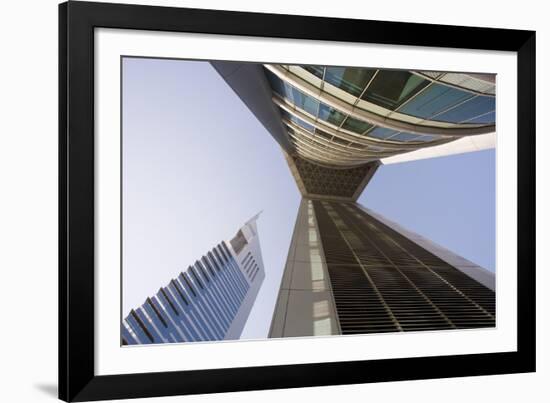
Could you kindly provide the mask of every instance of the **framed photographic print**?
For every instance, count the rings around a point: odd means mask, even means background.
[[[70,1],[59,6],[60,86],[59,398],[68,401],[80,401],[525,372],[535,371],[535,32],[527,31]]]

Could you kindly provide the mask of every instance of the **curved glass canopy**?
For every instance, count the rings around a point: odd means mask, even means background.
[[[335,167],[350,167],[420,148],[441,144],[466,136],[494,132],[495,122],[495,89],[494,76],[450,73],[344,67],[277,65],[264,65],[264,69],[272,91],[273,101],[278,107],[290,141],[298,155],[308,160]]]

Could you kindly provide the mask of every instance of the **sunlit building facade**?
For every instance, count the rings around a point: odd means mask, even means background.
[[[256,222],[257,216],[245,224],[231,240],[222,242],[164,286],[154,295],[150,297],[140,306],[131,310],[127,317],[122,320],[122,345],[190,342],[239,339],[265,276]]]
[[[212,62],[213,66],[279,144],[302,196],[269,336],[279,337],[492,327],[496,324],[494,277],[492,273],[366,209],[355,202],[381,165],[492,148],[496,144],[495,108],[495,75],[482,74],[321,66]]]

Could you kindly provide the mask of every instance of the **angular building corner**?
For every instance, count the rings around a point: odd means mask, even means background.
[[[210,63],[279,144],[302,197],[268,337],[306,336],[493,327],[496,323],[494,274],[411,232],[360,205],[356,201],[379,167],[386,164],[480,150],[495,147],[495,79],[494,75],[321,66],[260,64],[216,61]]]
[[[148,298],[140,307],[131,310],[128,316],[122,320],[122,345],[190,342],[239,339],[265,276],[258,231],[256,222],[258,214],[244,224],[232,239],[220,243],[157,292],[154,296]]]

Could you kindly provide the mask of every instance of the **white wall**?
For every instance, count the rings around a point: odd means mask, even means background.
[[[40,402],[54,399],[57,369],[57,0],[28,0],[19,2],[2,2],[1,9],[0,37],[2,46],[0,94],[1,109],[0,122],[0,182],[2,189],[0,200],[0,254],[2,310],[1,354],[0,358],[1,400],[13,402]],[[439,1],[360,2],[351,0],[333,2],[282,0],[275,1],[217,0],[173,1],[144,1],[148,3],[254,11],[467,25],[479,25],[537,30],[538,71],[538,206],[550,205],[548,186],[549,159],[542,150],[550,150],[550,127],[544,120],[550,104],[543,99],[550,87],[547,73],[549,69],[550,30],[543,2],[532,0],[511,3],[465,0],[444,5]],[[239,393],[145,400],[149,402],[271,402],[300,400],[317,401],[405,401],[440,402],[443,395],[447,402],[457,402],[486,400],[512,402],[524,400],[528,396],[532,402],[548,400],[548,390],[544,383],[550,378],[549,339],[549,293],[543,294],[542,287],[550,283],[548,254],[544,253],[549,238],[542,230],[549,225],[548,210],[541,208],[538,213],[538,307],[539,373],[532,374],[453,379]]]

